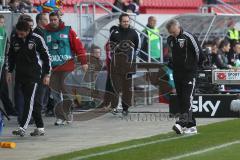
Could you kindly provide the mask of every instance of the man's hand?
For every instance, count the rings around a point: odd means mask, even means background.
[[[45,75],[43,79],[43,84],[48,86],[50,82],[50,76],[49,75]]]
[[[8,73],[10,72],[6,73],[6,79],[8,84],[12,83],[12,73]]]
[[[88,69],[88,64],[84,64],[83,66],[82,64],[82,68],[85,73]]]

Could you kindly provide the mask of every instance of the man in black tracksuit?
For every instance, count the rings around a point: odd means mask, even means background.
[[[53,109],[54,105],[53,104],[53,98],[51,98],[50,93],[51,95],[51,91],[49,87],[41,83],[39,83],[37,92],[36,93],[36,102],[40,104],[43,110],[44,109],[46,112],[45,116],[54,116]],[[36,27],[33,31],[35,33],[39,35],[45,39],[45,35],[44,33],[45,27],[48,23],[48,15],[45,13],[40,13],[36,15],[36,22],[37,26]]]
[[[24,136],[30,120],[32,114],[35,121],[37,129],[33,130],[35,131],[29,134],[32,136],[44,135],[44,127],[42,118],[41,113],[41,106],[38,105],[38,103],[35,103],[35,94],[38,84],[42,78],[43,84],[47,85],[49,84],[50,70],[50,62],[47,47],[43,39],[39,34],[33,33],[29,24],[25,21],[19,21],[16,25],[16,32],[13,36],[7,57],[7,62],[6,64],[8,73],[7,74],[7,80],[9,84],[12,80],[12,73],[15,69],[15,82],[18,83],[21,90],[23,94],[24,100],[24,106],[23,115],[21,120],[19,129],[13,131],[12,134],[17,135]],[[43,75],[43,78],[40,76]]]
[[[122,14],[119,18],[120,25],[111,33],[109,41],[110,41],[110,52],[111,56],[110,65],[110,77],[114,91],[115,95],[115,99],[111,105],[114,107],[116,107],[118,103],[118,98],[121,91],[122,95],[122,103],[123,111],[122,113],[125,117],[128,113],[128,109],[132,104],[132,90],[131,92],[132,84],[132,75],[130,72],[134,73],[136,68],[133,62],[137,61],[136,60],[136,52],[139,47],[139,41],[140,41],[139,37],[137,33],[134,29],[130,28],[130,19],[128,14]]]
[[[170,35],[167,40],[167,42],[171,50],[172,54],[172,62],[173,76],[177,94],[178,102],[180,109],[180,115],[179,119],[173,127],[173,129],[178,135],[183,133],[188,134],[193,134],[197,133],[196,123],[195,119],[192,114],[192,103],[195,84],[195,76],[198,62],[201,51],[198,41],[192,34],[183,30],[177,20],[174,19],[169,21],[166,25],[166,27]]]

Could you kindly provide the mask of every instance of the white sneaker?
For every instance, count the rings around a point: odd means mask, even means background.
[[[192,126],[194,127],[187,128],[184,130],[184,134],[197,134],[198,133],[197,130],[196,126]]]
[[[183,127],[178,124],[176,124],[171,128],[178,134],[183,134],[184,133],[183,128]]]
[[[55,125],[63,125],[67,124],[67,121],[66,120],[58,119],[57,119],[55,123]]]
[[[45,134],[44,128],[38,128],[34,129],[34,131],[29,134],[32,136],[44,136]]]

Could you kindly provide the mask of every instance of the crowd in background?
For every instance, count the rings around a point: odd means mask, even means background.
[[[216,38],[211,41],[206,42],[203,46],[204,55],[203,60],[203,68],[207,68],[211,67],[219,69],[230,69],[236,67],[240,67],[240,39],[239,34],[240,36],[240,31],[235,27],[235,23],[231,22],[228,29],[227,34],[224,38]]]
[[[53,0],[47,1],[44,3],[38,6],[34,6],[34,4],[29,0],[8,0],[10,1],[6,1],[6,5],[4,6],[2,6],[3,4],[1,3],[2,9],[6,9],[11,11],[15,13],[31,13],[46,12],[50,12],[53,10],[58,10],[62,8],[63,4],[62,0]],[[117,8],[112,8],[112,11],[115,12],[119,12],[118,8],[124,12],[140,14],[140,10],[139,9],[143,2],[143,0],[115,0],[113,4],[113,5],[117,7]],[[1,11],[1,7],[0,9]]]

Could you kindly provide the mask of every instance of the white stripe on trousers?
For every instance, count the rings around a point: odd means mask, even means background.
[[[27,120],[23,128],[26,130],[30,121],[32,114],[34,104],[35,94],[37,86],[37,82],[36,84],[35,82],[32,95],[30,101],[30,106]]]
[[[195,86],[196,80],[197,79],[193,78],[193,85],[190,97],[190,106],[189,111],[192,110],[193,102],[193,93]]]

